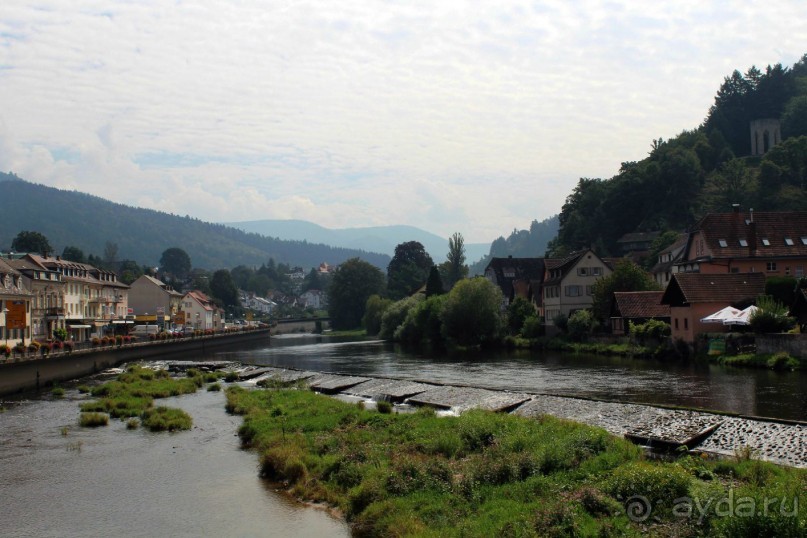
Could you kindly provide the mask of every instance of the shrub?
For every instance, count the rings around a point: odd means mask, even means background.
[[[447,342],[460,346],[472,346],[481,345],[495,341],[499,337],[503,324],[500,314],[500,308],[503,300],[501,290],[484,277],[460,280],[446,296],[441,310],[442,330],[443,336]]]
[[[388,414],[392,413],[393,407],[391,403],[387,401],[382,400],[377,402],[376,406],[379,413]]]
[[[98,347],[101,343],[101,339],[97,337],[93,337],[91,341],[92,346],[94,347]]]
[[[188,430],[192,428],[192,419],[186,412],[180,409],[161,406],[154,408],[148,409],[142,414],[143,426],[148,428],[152,431],[165,431]]]
[[[47,343],[43,343],[39,348],[42,355],[44,356],[48,355],[51,350],[51,345]]]
[[[124,339],[122,335],[118,335],[116,336],[115,337],[115,342],[119,347],[123,345]]]
[[[591,314],[588,310],[578,310],[571,314],[568,319],[567,328],[569,335],[576,340],[583,340],[591,333],[594,321],[594,320]]]
[[[29,344],[28,349],[28,351],[33,352],[38,352],[41,346],[40,342],[33,341]]]
[[[52,395],[56,398],[63,398],[65,394],[65,390],[63,388],[59,387],[54,387],[51,392]]]
[[[541,317],[533,315],[526,318],[523,323],[521,330],[521,336],[524,338],[533,339],[542,337],[545,333],[545,328]]]
[[[787,308],[781,303],[770,296],[760,296],[756,303],[759,309],[752,314],[749,320],[750,326],[754,333],[761,334],[786,332],[795,325],[795,319],[787,316]]]
[[[10,346],[3,344],[5,345],[0,345],[0,355],[5,355],[6,358],[11,355],[12,349]]]
[[[138,418],[132,417],[127,420],[126,425],[127,429],[131,430],[136,429],[140,426],[140,422]]]
[[[74,347],[74,343],[71,341],[64,341],[63,345],[65,352],[70,353],[73,351]]]
[[[65,341],[67,338],[68,334],[66,329],[62,328],[58,328],[53,331],[53,334],[54,338],[60,341]]]
[[[563,332],[567,332],[568,326],[568,317],[560,311],[559,313],[554,316],[552,320],[554,325],[559,331]]]
[[[386,340],[393,340],[397,329],[403,324],[410,309],[414,307],[418,302],[424,299],[418,296],[413,296],[402,299],[388,306],[384,311],[381,317],[381,321],[380,330],[378,334],[379,337]]]
[[[108,425],[109,419],[109,415],[105,413],[95,412],[82,412],[80,416],[79,422],[80,426],[85,427],[93,427],[104,426]]]
[[[229,371],[225,376],[224,381],[230,383],[238,381],[239,377],[237,372],[233,371]]]
[[[212,392],[222,391],[221,390],[221,385],[218,383],[213,383],[207,387],[207,391]]]
[[[615,469],[607,486],[609,492],[621,502],[627,503],[634,499],[642,498],[653,507],[664,504],[670,504],[671,500],[684,497],[689,493],[690,476],[683,468],[676,466],[663,467],[645,462],[632,462]]]
[[[647,340],[653,340],[660,342],[671,335],[671,325],[659,320],[651,319],[644,323],[636,323],[630,322],[630,335],[641,343],[643,343]]]
[[[373,336],[378,335],[381,329],[382,317],[387,308],[394,303],[392,300],[383,298],[378,295],[371,295],[367,301],[365,309],[365,314],[362,320],[363,325],[367,334]]]

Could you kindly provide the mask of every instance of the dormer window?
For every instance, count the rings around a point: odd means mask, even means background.
[[[803,245],[807,245],[807,237],[803,236],[801,237],[801,241]]]
[[[761,241],[764,246],[770,246],[770,242],[768,238],[762,238]]]
[[[739,243],[741,247],[747,247],[748,245],[747,240],[745,239],[739,239]]]
[[[785,242],[787,246],[794,246],[794,243],[791,237],[785,237]]]
[[[722,248],[726,248],[728,245],[726,240],[724,239],[719,239],[719,246]]]

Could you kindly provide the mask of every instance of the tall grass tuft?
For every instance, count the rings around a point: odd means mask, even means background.
[[[93,427],[104,426],[108,425],[109,421],[109,415],[105,413],[93,412],[82,412],[80,415],[79,424],[83,427]]]
[[[161,406],[159,407],[147,409],[142,416],[142,425],[152,431],[168,431],[189,430],[192,426],[192,419],[184,410]]]

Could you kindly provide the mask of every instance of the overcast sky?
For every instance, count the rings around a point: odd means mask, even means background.
[[[487,242],[557,213],[580,177],[612,177],[622,162],[645,158],[655,137],[669,138],[701,124],[725,75],[780,62],[789,67],[807,51],[807,7],[803,0],[757,1],[426,1],[154,0],[150,1],[2,0],[0,7],[0,169],[37,183],[91,193],[114,201],[217,222],[264,219],[306,219],[330,228],[400,224],[414,225],[445,237],[460,231],[468,242]]]

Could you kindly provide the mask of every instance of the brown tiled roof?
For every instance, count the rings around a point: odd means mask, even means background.
[[[701,231],[708,246],[712,253],[713,258],[743,258],[751,256],[770,258],[770,257],[807,256],[807,212],[739,212],[737,213],[720,213],[708,214],[699,223],[696,229]],[[746,241],[748,246],[741,246],[740,240]],[[786,244],[786,237],[792,241],[792,245]],[[770,243],[765,246],[763,239]],[[725,242],[725,246],[721,246],[721,240]]]
[[[661,303],[673,306],[681,306],[696,303],[719,303],[730,305],[747,300],[752,300],[764,293],[766,276],[762,273],[726,273],[714,274],[692,273],[678,273],[674,274],[664,293]]]
[[[514,292],[513,285],[516,280],[531,282],[539,281],[537,282],[543,282],[545,262],[543,258],[528,258],[496,257],[491,259],[486,269],[486,273],[490,268],[495,274],[496,278],[496,282],[502,291],[505,297],[512,297]]]
[[[661,300],[664,293],[663,291],[637,291],[635,292],[615,292],[614,297],[617,310],[622,318],[655,318],[657,319],[670,317],[670,306],[661,304]]]

